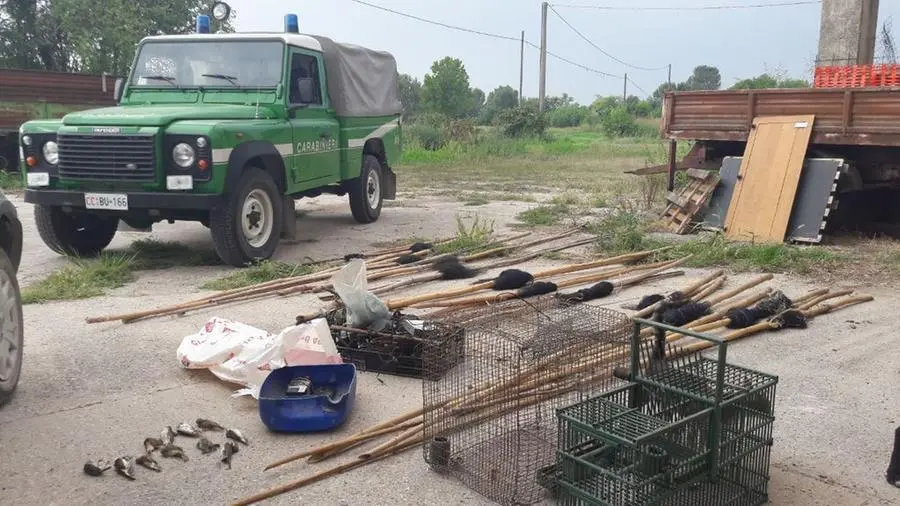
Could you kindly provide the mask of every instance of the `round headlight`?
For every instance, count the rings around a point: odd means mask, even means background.
[[[217,2],[212,6],[212,11],[213,17],[217,20],[221,21],[227,19],[230,13],[230,6],[223,2]]]
[[[31,137],[27,135],[26,135],[22,137],[22,141],[25,146],[31,146],[33,141]]]
[[[56,142],[52,141],[47,141],[43,146],[42,151],[44,159],[51,165],[56,165],[58,162],[58,146]]]
[[[188,143],[178,143],[173,149],[173,154],[172,152],[173,159],[178,166],[182,168],[188,168],[192,166],[195,160],[195,151]]]
[[[198,137],[196,140],[196,145],[200,148],[204,148],[208,145],[207,144],[206,138],[202,137]]]

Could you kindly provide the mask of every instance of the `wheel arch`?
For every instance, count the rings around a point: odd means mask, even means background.
[[[23,246],[22,236],[23,232],[21,223],[16,219],[12,219],[6,215],[0,218],[0,247],[7,255],[17,272],[20,264]]]
[[[366,141],[363,147],[362,159],[364,164],[365,156],[368,155],[374,155],[384,169],[389,167],[385,146],[382,138],[371,138]]]
[[[248,167],[258,167],[271,175],[281,193],[285,193],[287,186],[287,172],[283,157],[272,143],[268,141],[256,140],[243,143],[236,147],[229,156],[228,169],[224,189],[225,193],[230,193],[237,185],[243,171]]]

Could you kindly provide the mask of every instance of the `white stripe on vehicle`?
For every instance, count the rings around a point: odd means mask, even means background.
[[[219,148],[212,150],[212,163],[227,163],[234,148]]]
[[[368,140],[382,137],[396,128],[399,127],[399,120],[392,120],[392,121],[380,126],[365,137],[358,139],[352,139],[348,140],[348,148],[362,148]]]
[[[275,145],[275,149],[283,156],[290,156],[294,154],[294,148],[292,144],[279,144]]]

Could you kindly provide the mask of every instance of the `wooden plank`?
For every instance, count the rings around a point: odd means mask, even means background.
[[[725,234],[730,239],[769,243],[774,242],[783,242],[814,122],[815,115],[777,116],[755,118],[746,148],[732,199],[725,221]]]

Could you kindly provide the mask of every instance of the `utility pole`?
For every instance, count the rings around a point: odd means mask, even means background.
[[[667,83],[669,88],[671,88],[671,64],[668,64],[668,72]]]
[[[543,1],[542,6],[541,29],[540,69],[539,88],[539,112],[543,112],[545,99],[546,87],[546,75],[547,53],[547,25],[548,3]]]
[[[525,39],[525,32],[524,29],[521,33],[520,60],[520,72],[519,95],[519,105],[522,105],[523,101],[523,92],[524,70],[524,61]]]
[[[627,88],[628,80],[627,73],[624,74],[623,96],[623,104],[627,102]]]

